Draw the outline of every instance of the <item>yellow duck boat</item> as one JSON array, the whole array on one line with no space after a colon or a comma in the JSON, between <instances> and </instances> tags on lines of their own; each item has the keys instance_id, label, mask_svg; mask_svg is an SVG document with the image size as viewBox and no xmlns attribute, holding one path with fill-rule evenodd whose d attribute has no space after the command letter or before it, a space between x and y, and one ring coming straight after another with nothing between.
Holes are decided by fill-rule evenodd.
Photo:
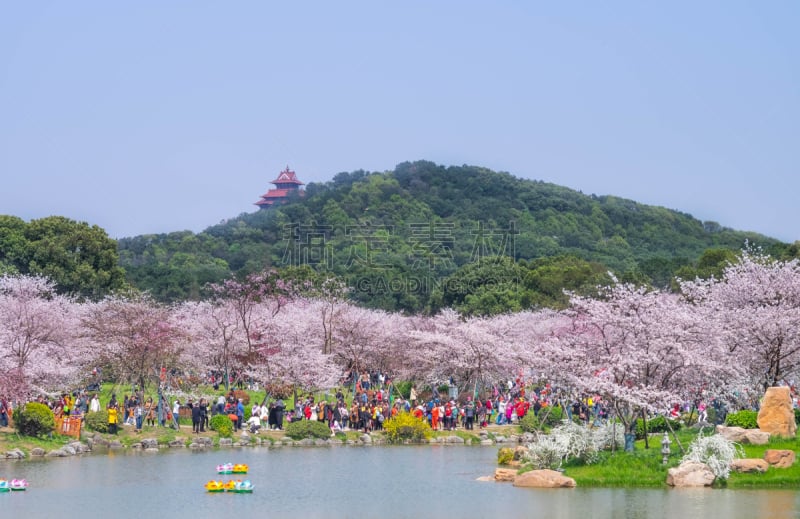
<instances>
[{"instance_id":1,"label":"yellow duck boat","mask_svg":"<svg viewBox=\"0 0 800 519\"><path fill-rule=\"evenodd\" d=\"M223 482L211 480L206 483L205 487L208 492L216 493L220 492L224 492L225 488Z\"/></svg>"},{"instance_id":2,"label":"yellow duck boat","mask_svg":"<svg viewBox=\"0 0 800 519\"><path fill-rule=\"evenodd\" d=\"M235 474L245 474L247 473L249 468L247 464L237 464L233 466L232 472Z\"/></svg>"}]
</instances>

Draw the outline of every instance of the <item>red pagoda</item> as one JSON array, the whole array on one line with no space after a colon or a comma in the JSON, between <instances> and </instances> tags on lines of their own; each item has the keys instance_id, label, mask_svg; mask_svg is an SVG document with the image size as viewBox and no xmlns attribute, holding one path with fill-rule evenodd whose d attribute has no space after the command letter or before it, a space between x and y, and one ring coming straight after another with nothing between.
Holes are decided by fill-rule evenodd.
<instances>
[{"instance_id":1,"label":"red pagoda","mask_svg":"<svg viewBox=\"0 0 800 519\"><path fill-rule=\"evenodd\" d=\"M305 184L298 180L294 171L290 170L288 165L285 170L280 173L277 179L270 182L276 186L260 197L262 199L254 203L262 209L266 209L272 206L287 200L293 192L301 195L304 193L299 187Z\"/></svg>"}]
</instances>

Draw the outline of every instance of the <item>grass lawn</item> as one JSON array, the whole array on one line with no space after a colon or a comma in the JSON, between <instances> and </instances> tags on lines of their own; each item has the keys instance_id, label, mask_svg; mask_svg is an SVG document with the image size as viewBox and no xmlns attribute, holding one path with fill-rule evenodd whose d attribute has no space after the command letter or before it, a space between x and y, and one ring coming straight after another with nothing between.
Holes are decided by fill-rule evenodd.
<instances>
[{"instance_id":1,"label":"grass lawn","mask_svg":"<svg viewBox=\"0 0 800 519\"><path fill-rule=\"evenodd\" d=\"M565 463L563 467L565 475L574 479L578 486L587 487L666 488L667 469L679 465L683 456L676 442L672 440L670 457L667 465L663 465L660 449L660 435L655 435L650 438L650 449L645 449L643 440L636 441L635 451L631 453L620 451L613 453L607 452L601 453L600 462L590 465L573 462ZM714 486L720 488L796 488L800 486L800 463L795 463L792 467L784 469L770 467L767 472L762 474L754 473L748 474L732 473L727 481L723 480L715 482ZM742 445L746 458L762 458L766 449L782 449L800 451L800 439L773 439L766 446ZM682 430L676 433L685 450L698 434L694 430Z\"/></svg>"}]
</instances>

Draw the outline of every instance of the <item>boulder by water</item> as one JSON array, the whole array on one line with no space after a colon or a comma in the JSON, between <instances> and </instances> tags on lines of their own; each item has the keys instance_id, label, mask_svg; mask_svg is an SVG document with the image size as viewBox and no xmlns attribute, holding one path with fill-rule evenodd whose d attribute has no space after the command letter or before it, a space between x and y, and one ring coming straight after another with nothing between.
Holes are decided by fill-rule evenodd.
<instances>
[{"instance_id":1,"label":"boulder by water","mask_svg":"<svg viewBox=\"0 0 800 519\"><path fill-rule=\"evenodd\" d=\"M671 486L678 487L700 487L711 486L715 480L715 476L711 470L706 464L692 461L682 463L677 467L669 468L666 483Z\"/></svg>"},{"instance_id":2,"label":"boulder by water","mask_svg":"<svg viewBox=\"0 0 800 519\"><path fill-rule=\"evenodd\" d=\"M557 471L546 469L535 470L524 473L515 477L513 483L514 487L533 488L574 488L576 484L575 480L565 476Z\"/></svg>"},{"instance_id":3,"label":"boulder by water","mask_svg":"<svg viewBox=\"0 0 800 519\"><path fill-rule=\"evenodd\" d=\"M495 469L494 479L495 481L504 482L513 482L517 475L518 470L514 469L500 468Z\"/></svg>"},{"instance_id":4,"label":"boulder by water","mask_svg":"<svg viewBox=\"0 0 800 519\"><path fill-rule=\"evenodd\" d=\"M769 387L766 392L758 414L757 421L759 429L772 435L788 438L794 438L798 429L794 419L794 415L789 387Z\"/></svg>"},{"instance_id":5,"label":"boulder by water","mask_svg":"<svg viewBox=\"0 0 800 519\"><path fill-rule=\"evenodd\" d=\"M13 449L11 450L6 452L4 456L7 459L24 459L25 457L25 453L18 449Z\"/></svg>"}]
</instances>

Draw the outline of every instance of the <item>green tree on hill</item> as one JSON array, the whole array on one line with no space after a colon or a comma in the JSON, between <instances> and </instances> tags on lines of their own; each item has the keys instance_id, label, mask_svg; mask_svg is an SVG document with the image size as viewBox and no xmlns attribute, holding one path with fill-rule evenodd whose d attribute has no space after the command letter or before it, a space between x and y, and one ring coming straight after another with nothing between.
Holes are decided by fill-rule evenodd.
<instances>
[{"instance_id":1,"label":"green tree on hill","mask_svg":"<svg viewBox=\"0 0 800 519\"><path fill-rule=\"evenodd\" d=\"M88 298L98 298L125 287L125 272L118 264L117 243L100 227L58 216L47 217L26 223L17 217L1 216L0 221L0 269L14 273L46 276L54 282L61 293L69 293Z\"/></svg>"}]
</instances>

